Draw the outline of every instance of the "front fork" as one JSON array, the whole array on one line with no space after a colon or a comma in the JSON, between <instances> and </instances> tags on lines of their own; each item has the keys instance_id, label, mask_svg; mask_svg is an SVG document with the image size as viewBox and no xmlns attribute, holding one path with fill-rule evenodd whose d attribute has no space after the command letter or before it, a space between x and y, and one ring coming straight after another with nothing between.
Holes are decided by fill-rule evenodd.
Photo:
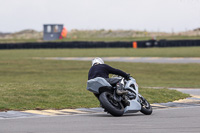
<instances>
[{"instance_id":1,"label":"front fork","mask_svg":"<svg viewBox=\"0 0 200 133\"><path fill-rule=\"evenodd\" d=\"M141 103L141 105L146 107L147 109L149 106L149 105L144 97L138 93L139 101L137 102Z\"/></svg>"}]
</instances>

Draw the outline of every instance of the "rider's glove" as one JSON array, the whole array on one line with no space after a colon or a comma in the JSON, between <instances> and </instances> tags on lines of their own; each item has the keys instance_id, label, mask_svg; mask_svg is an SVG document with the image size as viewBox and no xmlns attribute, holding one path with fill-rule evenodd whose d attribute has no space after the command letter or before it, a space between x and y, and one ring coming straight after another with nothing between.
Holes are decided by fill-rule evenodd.
<instances>
[{"instance_id":1,"label":"rider's glove","mask_svg":"<svg viewBox=\"0 0 200 133\"><path fill-rule=\"evenodd\" d=\"M124 78L127 80L129 80L131 76L129 75L131 74L126 74L128 75Z\"/></svg>"}]
</instances>

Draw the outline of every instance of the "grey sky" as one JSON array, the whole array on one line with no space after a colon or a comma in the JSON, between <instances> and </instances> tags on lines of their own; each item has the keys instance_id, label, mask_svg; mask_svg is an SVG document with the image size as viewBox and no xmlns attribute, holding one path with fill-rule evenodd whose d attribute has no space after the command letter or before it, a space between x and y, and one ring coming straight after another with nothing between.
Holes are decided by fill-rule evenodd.
<instances>
[{"instance_id":1,"label":"grey sky","mask_svg":"<svg viewBox=\"0 0 200 133\"><path fill-rule=\"evenodd\" d=\"M200 0L0 0L0 32L12 32L19 31L25 29L34 29L39 31L43 31L43 24L50 23L55 23L64 24L68 30L75 29L130 29L137 30L160 31L164 31L171 32L172 30L176 31L183 31L192 29L200 27Z\"/></svg>"}]
</instances>

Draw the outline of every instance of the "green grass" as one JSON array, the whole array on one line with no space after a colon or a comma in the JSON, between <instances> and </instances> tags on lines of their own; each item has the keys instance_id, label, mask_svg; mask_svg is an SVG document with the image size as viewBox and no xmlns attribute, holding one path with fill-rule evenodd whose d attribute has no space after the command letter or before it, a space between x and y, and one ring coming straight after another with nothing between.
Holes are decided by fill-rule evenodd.
<instances>
[{"instance_id":1,"label":"green grass","mask_svg":"<svg viewBox=\"0 0 200 133\"><path fill-rule=\"evenodd\" d=\"M175 90L161 89L157 90L148 88L142 88L141 87L140 92L145 98L147 98L150 103L159 103L164 102L162 103L169 102L170 102L180 99L187 97L189 97L189 95L181 93Z\"/></svg>"},{"instance_id":2,"label":"green grass","mask_svg":"<svg viewBox=\"0 0 200 133\"><path fill-rule=\"evenodd\" d=\"M0 50L0 109L3 110L9 109L10 110L43 109L56 109L67 108L90 107L95 107L99 106L97 99L88 91L86 89L87 74L92 63L88 61L68 61L46 60L40 60L32 59L32 57L64 57L101 56L151 56L153 55L159 57L200 57L200 47L192 47L188 48L168 48L164 49L160 48L144 49L47 49L25 50ZM151 103L156 103L172 101L190 96L173 90L163 89L150 89L146 87L187 87L200 88L199 80L200 80L200 64L162 64L140 63L132 63L106 62L110 65L123 70L135 77L140 87L140 93Z\"/></svg>"},{"instance_id":3,"label":"green grass","mask_svg":"<svg viewBox=\"0 0 200 133\"><path fill-rule=\"evenodd\" d=\"M177 57L200 57L200 47L175 47L173 48L140 48L136 49L130 48L117 48L111 49L113 48L100 49L102 48L96 49L44 49L30 50L32 49L23 50L17 49L19 50L1 50L0 53L0 59L6 59L15 58L19 59L24 58L22 59L33 57L128 57Z\"/></svg>"}]
</instances>

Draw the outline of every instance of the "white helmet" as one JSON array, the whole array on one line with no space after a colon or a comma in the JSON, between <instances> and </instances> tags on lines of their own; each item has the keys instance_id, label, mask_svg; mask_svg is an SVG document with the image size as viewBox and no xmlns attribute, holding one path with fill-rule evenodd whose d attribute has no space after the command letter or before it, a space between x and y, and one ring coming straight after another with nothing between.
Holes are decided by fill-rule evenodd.
<instances>
[{"instance_id":1,"label":"white helmet","mask_svg":"<svg viewBox=\"0 0 200 133\"><path fill-rule=\"evenodd\" d=\"M97 57L96 58L92 60L92 66L95 64L104 64L104 62L101 58Z\"/></svg>"}]
</instances>

